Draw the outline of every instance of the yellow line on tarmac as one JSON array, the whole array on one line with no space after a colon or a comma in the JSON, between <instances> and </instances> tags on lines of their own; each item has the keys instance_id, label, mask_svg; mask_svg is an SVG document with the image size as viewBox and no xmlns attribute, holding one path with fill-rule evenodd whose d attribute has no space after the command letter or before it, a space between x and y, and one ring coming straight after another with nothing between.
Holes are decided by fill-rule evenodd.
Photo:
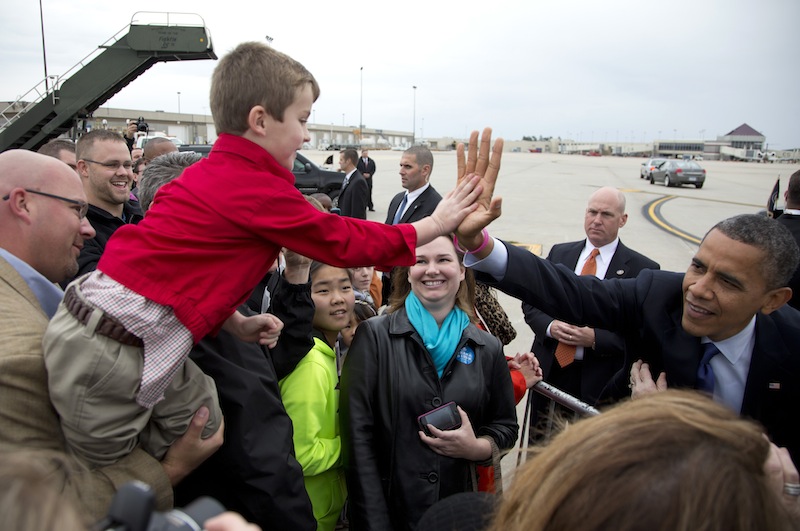
<instances>
[{"instance_id":1,"label":"yellow line on tarmac","mask_svg":"<svg viewBox=\"0 0 800 531\"><path fill-rule=\"evenodd\" d=\"M647 209L647 214L650 220L651 221L662 229L680 238L692 243L700 244L701 240L694 236L680 230L666 222L660 215L659 207L668 201L679 197L674 195L669 195L656 200L650 203Z\"/></svg>"},{"instance_id":2,"label":"yellow line on tarmac","mask_svg":"<svg viewBox=\"0 0 800 531\"><path fill-rule=\"evenodd\" d=\"M673 195L669 198L677 197L699 201L718 203L729 205L736 205L748 207L764 208L764 204L759 204L725 200L706 197L697 197L686 195ZM653 189L647 190L639 188L619 188L618 191L625 193L637 193L651 195L662 195L658 188L654 190Z\"/></svg>"}]
</instances>

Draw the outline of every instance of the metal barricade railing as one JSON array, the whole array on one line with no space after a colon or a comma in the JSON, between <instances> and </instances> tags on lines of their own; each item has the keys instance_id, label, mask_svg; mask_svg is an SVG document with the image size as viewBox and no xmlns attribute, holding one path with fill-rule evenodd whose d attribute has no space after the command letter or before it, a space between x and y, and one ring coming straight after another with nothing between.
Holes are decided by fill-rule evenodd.
<instances>
[{"instance_id":1,"label":"metal barricade railing","mask_svg":"<svg viewBox=\"0 0 800 531\"><path fill-rule=\"evenodd\" d=\"M550 399L553 405L557 403L569 409L582 416L593 416L597 415L601 412L590 405L567 393L543 381L539 381L531 389Z\"/></svg>"},{"instance_id":2,"label":"metal barricade railing","mask_svg":"<svg viewBox=\"0 0 800 531\"><path fill-rule=\"evenodd\" d=\"M544 381L539 381L528 392L519 441L519 451L517 455L517 467L521 462L525 447L528 441L528 434L533 397L533 391L550 400L545 436L547 439L551 435L553 427L553 420L556 416L555 409L555 405L558 404L574 412L576 417L589 417L599 415L600 411L590 405Z\"/></svg>"}]
</instances>

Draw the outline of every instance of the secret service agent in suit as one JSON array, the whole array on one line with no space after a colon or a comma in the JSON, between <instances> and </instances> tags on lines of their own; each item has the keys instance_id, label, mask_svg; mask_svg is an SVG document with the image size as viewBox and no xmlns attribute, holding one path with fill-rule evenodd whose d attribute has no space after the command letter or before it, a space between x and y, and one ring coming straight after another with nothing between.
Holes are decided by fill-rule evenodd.
<instances>
[{"instance_id":1,"label":"secret service agent in suit","mask_svg":"<svg viewBox=\"0 0 800 531\"><path fill-rule=\"evenodd\" d=\"M792 234L796 242L800 245L800 169L791 175L787 189L785 193L785 208L782 215L776 220L785 226ZM800 267L794 273L788 287L792 287L793 295L788 304L800 310Z\"/></svg>"},{"instance_id":2,"label":"secret service agent in suit","mask_svg":"<svg viewBox=\"0 0 800 531\"><path fill-rule=\"evenodd\" d=\"M433 155L427 147L418 145L407 149L401 157L400 166L401 186L406 190L395 195L391 201L387 214L385 224L410 223L431 215L435 208L441 200L441 196L429 183L433 165ZM402 204L401 216L397 219L398 211Z\"/></svg>"},{"instance_id":3,"label":"secret service agent in suit","mask_svg":"<svg viewBox=\"0 0 800 531\"><path fill-rule=\"evenodd\" d=\"M465 260L487 280L505 292L566 321L582 323L620 333L626 342L626 369L639 357L650 366L639 372L657 374L659 387L698 388L702 383L700 369L709 369L701 364L708 341L721 351L710 360L714 380L713 399L746 417L760 421L773 442L788 449L794 461L800 463L800 423L796 422L800 403L800 356L796 355L800 339L800 312L785 304L792 295L787 284L800 260L800 251L788 230L776 221L763 216L747 214L727 219L714 226L704 237L685 274L644 269L635 279L599 280L591 276L578 276L566 267L550 263L526 251L490 238L482 250L483 236L475 230L458 234L462 247L479 250ZM631 379L631 386L645 383L643 374Z\"/></svg>"},{"instance_id":4,"label":"secret service agent in suit","mask_svg":"<svg viewBox=\"0 0 800 531\"><path fill-rule=\"evenodd\" d=\"M376 165L373 159L370 158L368 149L362 149L361 158L358 159L357 170L363 175L367 182L369 191L368 207L369 211L374 211L374 206L372 197L373 185L373 178L376 171Z\"/></svg>"},{"instance_id":5,"label":"secret service agent in suit","mask_svg":"<svg viewBox=\"0 0 800 531\"><path fill-rule=\"evenodd\" d=\"M526 321L536 335L532 350L539 361L546 381L590 404L596 404L605 386L622 367L624 360L624 341L620 335L606 330L583 327L560 321L524 302L522 306ZM602 279L619 278L635 278L642 269L660 269L659 264L624 245L618 237L619 229L625 225L628 217L625 211L626 200L624 194L617 189L606 187L597 190L590 196L585 214L584 227L587 239L553 246L547 258L551 262L566 265L579 275L594 249L598 249L599 253L595 260L597 268L595 276ZM561 342L576 347L574 361L562 367L554 357L559 341L553 337L559 332L574 336ZM547 400L537 400L543 404Z\"/></svg>"},{"instance_id":6,"label":"secret service agent in suit","mask_svg":"<svg viewBox=\"0 0 800 531\"><path fill-rule=\"evenodd\" d=\"M85 216L88 205L80 177L68 166L57 159L23 150L10 150L0 154L0 313L0 341L3 345L0 353L0 451L54 452L64 454L67 450L59 419L50 401L42 350L42 338L50 318L64 295L54 284L75 274L78 268L77 257L84 242L96 234ZM222 444L222 433L201 441L202 421L198 427L193 423L185 435L175 442L161 463L138 447L112 465L89 470L77 463L68 471L60 466L54 467L48 481L74 504L89 522L96 521L105 515L116 489L133 479L143 481L154 489L158 511L171 508L173 500L172 487Z\"/></svg>"},{"instance_id":7,"label":"secret service agent in suit","mask_svg":"<svg viewBox=\"0 0 800 531\"><path fill-rule=\"evenodd\" d=\"M340 209L340 215L361 219L366 219L366 213L369 200L369 189L366 181L356 167L358 155L355 149L347 149L340 152L339 160L340 170L346 174L343 183L338 200L338 206Z\"/></svg>"},{"instance_id":8,"label":"secret service agent in suit","mask_svg":"<svg viewBox=\"0 0 800 531\"><path fill-rule=\"evenodd\" d=\"M419 145L415 145L406 150L401 157L400 166L401 186L406 190L395 195L391 201L387 213L386 224L411 223L431 215L441 200L441 196L429 182L433 165L433 155L427 147ZM391 272L384 273L382 292L383 300L388 302L391 291Z\"/></svg>"}]
</instances>

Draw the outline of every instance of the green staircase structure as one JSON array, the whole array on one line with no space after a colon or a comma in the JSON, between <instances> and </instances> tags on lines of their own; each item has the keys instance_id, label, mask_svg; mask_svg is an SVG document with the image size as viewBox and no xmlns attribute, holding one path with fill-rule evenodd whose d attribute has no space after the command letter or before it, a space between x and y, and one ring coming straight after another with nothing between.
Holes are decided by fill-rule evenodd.
<instances>
[{"instance_id":1,"label":"green staircase structure","mask_svg":"<svg viewBox=\"0 0 800 531\"><path fill-rule=\"evenodd\" d=\"M217 59L212 47L209 32L203 23L196 25L169 24L169 13L166 24L140 24L133 21L62 76L50 76L0 113L0 152L15 148L35 150L51 139L68 131L82 118L90 117L95 110L157 62L180 61L203 59Z\"/></svg>"}]
</instances>

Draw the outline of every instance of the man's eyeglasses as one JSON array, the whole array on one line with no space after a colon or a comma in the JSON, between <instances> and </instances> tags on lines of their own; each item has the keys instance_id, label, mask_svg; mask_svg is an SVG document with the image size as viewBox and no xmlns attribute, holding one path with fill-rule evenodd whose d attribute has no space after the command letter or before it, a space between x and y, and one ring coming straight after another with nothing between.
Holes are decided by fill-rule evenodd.
<instances>
[{"instance_id":1,"label":"man's eyeglasses","mask_svg":"<svg viewBox=\"0 0 800 531\"><path fill-rule=\"evenodd\" d=\"M79 219L84 219L88 212L88 203L84 201L67 198L53 194L25 188L26 192L51 198L57 199L79 207L79 209L75 212L79 214ZM4 201L9 200L11 194L7 194L1 199Z\"/></svg>"},{"instance_id":2,"label":"man's eyeglasses","mask_svg":"<svg viewBox=\"0 0 800 531\"><path fill-rule=\"evenodd\" d=\"M118 161L102 162L84 158L80 160L84 160L86 162L97 164L111 170L115 170L120 167L124 168L126 170L130 171L133 166L133 161Z\"/></svg>"}]
</instances>

